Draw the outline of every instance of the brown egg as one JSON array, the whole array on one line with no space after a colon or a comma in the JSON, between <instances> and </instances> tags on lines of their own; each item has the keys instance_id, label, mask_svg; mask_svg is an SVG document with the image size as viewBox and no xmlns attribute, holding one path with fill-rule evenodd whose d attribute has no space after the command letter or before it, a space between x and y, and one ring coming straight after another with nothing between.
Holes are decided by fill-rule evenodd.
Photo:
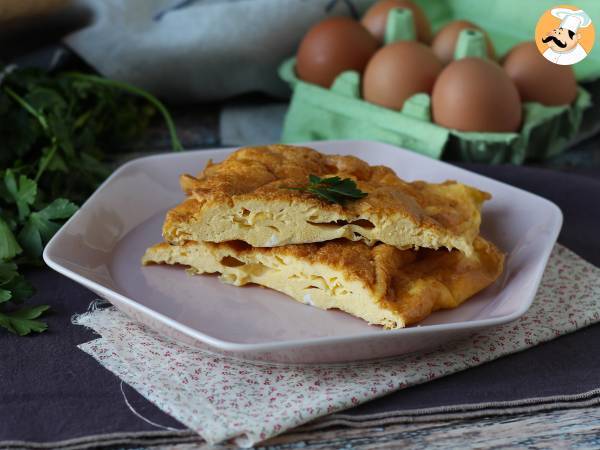
<instances>
[{"instance_id":1,"label":"brown egg","mask_svg":"<svg viewBox=\"0 0 600 450\"><path fill-rule=\"evenodd\" d=\"M504 60L503 66L508 75L514 81L523 102L538 102L545 105L566 105L574 101L577 95L577 84L574 72L571 66L553 64L544 58L539 52L534 42L524 42L512 48Z\"/></svg>"},{"instance_id":2,"label":"brown egg","mask_svg":"<svg viewBox=\"0 0 600 450\"><path fill-rule=\"evenodd\" d=\"M373 56L366 67L362 82L363 98L367 101L395 110L401 110L406 99L417 93L431 93L435 80L444 67L433 53L430 48L421 43L414 41L399 41L383 47Z\"/></svg>"},{"instance_id":3,"label":"brown egg","mask_svg":"<svg viewBox=\"0 0 600 450\"><path fill-rule=\"evenodd\" d=\"M495 59L495 51L492 43L487 33L478 26L470 22L462 20L458 20L449 23L437 32L431 45L434 52L441 61L445 64L450 63L454 58L455 48L461 31L465 29L473 29L482 31L486 39L487 51L488 57L493 60Z\"/></svg>"},{"instance_id":4,"label":"brown egg","mask_svg":"<svg viewBox=\"0 0 600 450\"><path fill-rule=\"evenodd\" d=\"M498 65L490 61L478 58L466 58L451 62L440 74L434 86L432 96L432 116L434 122L447 128L463 131L486 132L514 132L519 129L522 118L522 109L519 94L515 85L502 68Z\"/></svg>"},{"instance_id":5,"label":"brown egg","mask_svg":"<svg viewBox=\"0 0 600 450\"><path fill-rule=\"evenodd\" d=\"M426 16L421 8L410 0L380 0L369 8L360 22L383 44L387 21L387 17L390 10L394 8L406 8L412 11L415 24L415 29L418 40L428 44L431 40L431 30L429 22Z\"/></svg>"},{"instance_id":6,"label":"brown egg","mask_svg":"<svg viewBox=\"0 0 600 450\"><path fill-rule=\"evenodd\" d=\"M342 72L348 70L354 70L362 72L371 56L375 53L379 46L378 41L357 21L344 17L335 17L326 19L312 27L303 38L297 54L296 65L296 73L300 79L329 88L337 76Z\"/></svg>"}]
</instances>

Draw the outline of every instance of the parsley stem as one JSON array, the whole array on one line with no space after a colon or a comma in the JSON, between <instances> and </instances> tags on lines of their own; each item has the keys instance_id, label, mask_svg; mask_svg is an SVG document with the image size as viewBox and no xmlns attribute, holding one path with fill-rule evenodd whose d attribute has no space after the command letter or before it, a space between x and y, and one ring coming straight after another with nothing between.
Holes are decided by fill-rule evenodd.
<instances>
[{"instance_id":1,"label":"parsley stem","mask_svg":"<svg viewBox=\"0 0 600 450\"><path fill-rule=\"evenodd\" d=\"M48 125L45 117L28 102L22 97L18 95L15 91L8 87L3 87L4 91L29 113L36 118L46 133L48 130Z\"/></svg>"},{"instance_id":2,"label":"parsley stem","mask_svg":"<svg viewBox=\"0 0 600 450\"><path fill-rule=\"evenodd\" d=\"M173 151L182 151L183 147L180 142L177 135L175 126L171 116L164 104L154 96L144 90L127 83L119 81L107 79L99 76L72 72L65 75L74 79L78 79L112 87L125 91L143 98L153 105L162 115L165 121L170 134Z\"/></svg>"},{"instance_id":3,"label":"parsley stem","mask_svg":"<svg viewBox=\"0 0 600 450\"><path fill-rule=\"evenodd\" d=\"M9 87L4 87L5 92L30 114L35 117L42 127L53 143L51 150L48 157L42 160L34 179L37 182L53 158L57 150L56 141L55 143L56 138L50 134L48 124L44 115L37 110L26 100Z\"/></svg>"},{"instance_id":4,"label":"parsley stem","mask_svg":"<svg viewBox=\"0 0 600 450\"><path fill-rule=\"evenodd\" d=\"M54 141L51 149L47 157L43 158L40 160L40 164L38 168L38 170L34 179L36 183L38 182L41 176L45 171L48 166L54 157L58 148L55 141Z\"/></svg>"},{"instance_id":5,"label":"parsley stem","mask_svg":"<svg viewBox=\"0 0 600 450\"><path fill-rule=\"evenodd\" d=\"M40 178L54 157L57 150L56 138L50 134L48 124L44 115L37 110L28 102L22 97L18 95L15 91L8 87L4 87L5 92L29 113L36 118L52 142L52 148L46 158L42 159L34 180L38 182Z\"/></svg>"}]
</instances>

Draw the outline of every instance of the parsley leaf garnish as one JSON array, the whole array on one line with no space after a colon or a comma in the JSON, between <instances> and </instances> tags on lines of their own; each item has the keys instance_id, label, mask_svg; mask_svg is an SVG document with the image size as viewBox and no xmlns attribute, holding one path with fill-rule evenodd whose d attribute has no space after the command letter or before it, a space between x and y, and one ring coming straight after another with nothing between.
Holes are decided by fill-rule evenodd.
<instances>
[{"instance_id":1,"label":"parsley leaf garnish","mask_svg":"<svg viewBox=\"0 0 600 450\"><path fill-rule=\"evenodd\" d=\"M321 178L312 174L308 177L309 185L302 187L285 187L289 189L308 192L323 200L333 203L342 204L346 201L358 199L365 197L367 193L360 190L353 179L347 178L343 179L337 176L326 178Z\"/></svg>"}]
</instances>

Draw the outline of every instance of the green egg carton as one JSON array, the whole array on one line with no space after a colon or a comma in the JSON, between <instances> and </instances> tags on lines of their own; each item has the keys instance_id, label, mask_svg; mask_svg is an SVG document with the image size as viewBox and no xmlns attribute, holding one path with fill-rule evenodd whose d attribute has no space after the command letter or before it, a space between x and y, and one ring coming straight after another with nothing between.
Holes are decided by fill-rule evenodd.
<instances>
[{"instance_id":1,"label":"green egg carton","mask_svg":"<svg viewBox=\"0 0 600 450\"><path fill-rule=\"evenodd\" d=\"M472 162L521 164L526 161L538 161L550 158L564 152L567 142L576 136L580 128L584 111L591 105L590 94L580 86L575 100L571 105L549 107L535 102L523 103L523 123L519 132L509 133L465 132L444 128L431 121L431 100L428 94L418 93L407 100L401 111L392 110L364 101L361 97L361 83L360 74L354 71L342 72L329 89L297 79L295 71L295 58L290 58L280 66L279 75L294 90L283 128L282 141L288 143L315 140L338 139L365 139L385 142L409 149L436 159L458 160ZM416 39L411 10L404 9L394 9L388 16L385 38L385 43ZM456 46L455 59L467 57L486 57L485 41L482 33L474 30L462 30Z\"/></svg>"}]
</instances>

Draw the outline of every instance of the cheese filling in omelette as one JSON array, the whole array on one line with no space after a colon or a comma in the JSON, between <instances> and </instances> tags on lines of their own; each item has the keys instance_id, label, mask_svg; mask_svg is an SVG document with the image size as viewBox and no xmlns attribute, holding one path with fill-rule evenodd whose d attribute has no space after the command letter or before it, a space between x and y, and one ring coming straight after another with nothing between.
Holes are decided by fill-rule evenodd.
<instances>
[{"instance_id":1,"label":"cheese filling in omelette","mask_svg":"<svg viewBox=\"0 0 600 450\"><path fill-rule=\"evenodd\" d=\"M218 243L189 241L178 245L161 243L149 248L142 259L143 264L176 264L186 266L192 274L219 273L223 282L238 286L254 283L280 291L298 301L323 309L335 308L389 329L400 328L420 321L439 309L454 308L495 281L503 271L504 256L494 245L480 237L474 239L472 256L466 256L461 251L403 250L384 244L369 246L362 242L354 242L343 239L313 244L291 245L268 248L252 247L241 241Z\"/></svg>"},{"instance_id":2,"label":"cheese filling in omelette","mask_svg":"<svg viewBox=\"0 0 600 450\"><path fill-rule=\"evenodd\" d=\"M473 254L473 242L479 233L481 204L491 196L475 188L452 181L436 184L421 181L407 182L397 177L392 170L384 166L371 166L354 156L325 155L308 148L283 145L243 148L233 153L224 162L208 165L198 176L182 175L179 181L188 199L168 212L163 228L163 236L166 242L180 246L189 241L221 242L241 240L255 247L269 247L320 242L341 238L373 245L380 242L402 249L432 248L458 249L466 255ZM322 177L336 176L353 179L360 190L367 193L366 197L339 204L326 202L309 193L288 188L306 186L310 174Z\"/></svg>"}]
</instances>

